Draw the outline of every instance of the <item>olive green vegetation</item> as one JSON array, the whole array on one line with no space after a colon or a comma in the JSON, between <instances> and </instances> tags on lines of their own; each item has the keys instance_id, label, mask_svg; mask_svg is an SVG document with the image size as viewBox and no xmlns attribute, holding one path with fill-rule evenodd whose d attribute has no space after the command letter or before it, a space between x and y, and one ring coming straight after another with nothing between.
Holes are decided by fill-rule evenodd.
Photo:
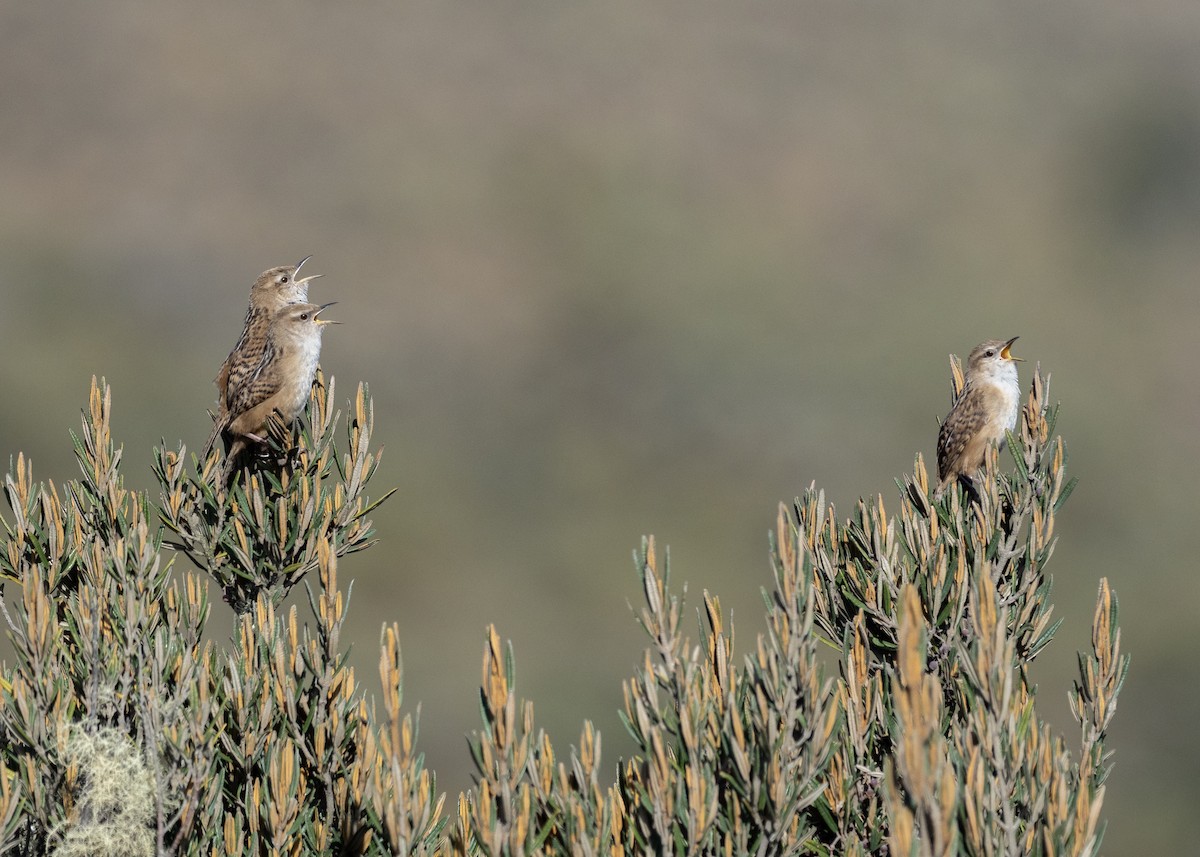
<instances>
[{"instance_id":1,"label":"olive green vegetation","mask_svg":"<svg viewBox=\"0 0 1200 857\"><path fill-rule=\"evenodd\" d=\"M488 626L479 694L481 723L470 742L476 784L448 805L420 750L416 719L404 709L398 627L385 627L380 644L380 698L359 684L342 647L348 592L339 585L337 558L374 547L371 514L380 504L365 493L377 468L372 401L361 384L345 416L345 442L323 378L318 377L298 433L276 420L263 453L227 474L217 451L202 460L181 446L154 450L159 501L125 488L111 427L112 391L94 378L81 432L73 437L82 479L40 484L22 455L3 483L12 516L0 552L1 611L16 652L0 677L0 843L19 854L431 854L810 854L815 855L1098 854L1106 826L1102 808L1113 754L1104 744L1130 660L1121 653L1116 598L1101 579L1090 645L1069 695L1080 743L1072 747L1038 715L1029 668L1056 633L1047 564L1054 550L1057 513L1074 490L1045 377L1035 374L1017 435L1007 435L1017 473L999 474L994 450L971 489L934 502L922 458L901 482L900 515L889 516L879 495L843 523L815 487L779 513L771 550L775 586L763 590L767 629L740 658L718 597L706 592L699 646L688 641L688 614L650 537L636 555L645 601L638 620L650 640L641 665L624 685L623 721L636 749L617 763L615 782L603 774L600 733L586 720L578 746L557 757L551 735L535 727L534 706L516 695L514 654ZM205 643L211 580L239 619L231 640ZM168 546L192 559L201 572L180 574L161 554ZM309 609L282 608L287 592L303 582ZM836 673L818 657L822 644L836 653Z\"/></svg>"},{"instance_id":2,"label":"olive green vegetation","mask_svg":"<svg viewBox=\"0 0 1200 857\"><path fill-rule=\"evenodd\" d=\"M215 372L240 330L248 288L259 271L313 253L314 299L340 301L322 356L327 373L370 383L384 455L375 482L399 492L371 515L384 547L340 558L340 580L355 583L342 636L361 681L376 693L379 628L396 624L404 653L405 705L421 705L420 745L448 795L468 787L472 768L465 736L478 727L479 641L489 625L514 642L522 696L537 701L538 724L564 743L590 718L603 738L608 777L635 746L621 724L622 684L641 660L642 641L630 633L641 583L625 557L644 532L671 546L673 584L689 582L689 612L708 589L734 617L740 653L765 626L758 590L773 583L764 540L777 503L815 482L842 511L879 492L894 512L893 477L934 444L937 418L949 410L944 360L986 338L1018 335L1024 387L1036 362L1052 369L1079 487L1059 515L1054 597L1063 626L1032 668L1040 712L1064 736L1075 727L1064 693L1090 640L1096 580L1106 576L1121 595L1124 644L1137 654L1111 738L1117 766L1105 797L1106 853L1187 853L1200 836L1197 744L1186 739L1200 709L1189 653L1198 650L1193 485L1200 459L1196 389L1200 195L1200 23L1187 2L875 5L632 3L456 6L432 2L190 7L68 1L0 9L0 344L0 460L23 451L40 477L61 483L77 472L66 438L93 373L110 380L129 488L157 492L149 452L166 437L197 447L207 435ZM237 620L214 590L208 639L231 640Z\"/></svg>"}]
</instances>

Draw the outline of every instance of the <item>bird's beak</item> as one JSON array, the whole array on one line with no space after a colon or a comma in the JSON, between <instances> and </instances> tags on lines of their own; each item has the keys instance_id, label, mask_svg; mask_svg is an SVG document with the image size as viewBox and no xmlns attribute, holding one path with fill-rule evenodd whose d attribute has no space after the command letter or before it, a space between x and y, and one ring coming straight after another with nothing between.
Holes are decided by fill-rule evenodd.
<instances>
[{"instance_id":1,"label":"bird's beak","mask_svg":"<svg viewBox=\"0 0 1200 857\"><path fill-rule=\"evenodd\" d=\"M1009 352L1013 344L1019 337L1013 337L1012 339L1008 340L1002 349L1001 348L1000 356L1005 359L1019 362L1023 362L1023 358L1016 357Z\"/></svg>"},{"instance_id":2,"label":"bird's beak","mask_svg":"<svg viewBox=\"0 0 1200 857\"><path fill-rule=\"evenodd\" d=\"M339 324L342 322L333 320L319 318L320 313L324 311L327 308L336 304L338 302L334 301L321 305L314 315L314 320L321 324Z\"/></svg>"},{"instance_id":3,"label":"bird's beak","mask_svg":"<svg viewBox=\"0 0 1200 857\"><path fill-rule=\"evenodd\" d=\"M305 284L315 279L319 278L324 275L316 274L303 278L299 278L298 275L302 266L313 256L310 254L298 262L295 267L293 275L293 281L297 284Z\"/></svg>"}]
</instances>

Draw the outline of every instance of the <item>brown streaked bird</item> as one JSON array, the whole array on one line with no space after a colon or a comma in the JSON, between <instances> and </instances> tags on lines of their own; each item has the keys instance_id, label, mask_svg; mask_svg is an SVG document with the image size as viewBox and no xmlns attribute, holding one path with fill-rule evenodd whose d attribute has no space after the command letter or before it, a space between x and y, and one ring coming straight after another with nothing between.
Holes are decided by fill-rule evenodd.
<instances>
[{"instance_id":1,"label":"brown streaked bird","mask_svg":"<svg viewBox=\"0 0 1200 857\"><path fill-rule=\"evenodd\" d=\"M1012 355L1010 350L1017 337L1007 340L988 340L975 347L969 355L963 387L950 412L941 424L937 444L938 475L939 482L934 495L938 499L950 483L962 479L976 497L972 475L983 465L988 446L1003 441L1006 430L1015 430L1020 404L1020 392L1016 363L1022 359Z\"/></svg>"},{"instance_id":2,"label":"brown streaked bird","mask_svg":"<svg viewBox=\"0 0 1200 857\"><path fill-rule=\"evenodd\" d=\"M228 474L237 458L250 442L262 443L270 415L277 411L286 422L292 422L299 416L308 400L318 364L324 327L337 322L319 317L321 312L334 303L319 305L305 302L288 304L277 310L270 322L259 362L238 384L234 385L232 373L228 395L230 408L223 422L218 422L217 431L225 433L230 443L225 467Z\"/></svg>"},{"instance_id":3,"label":"brown streaked bird","mask_svg":"<svg viewBox=\"0 0 1200 857\"><path fill-rule=\"evenodd\" d=\"M218 390L218 411L213 429L202 451L201 460L207 460L212 448L227 422L232 403L231 388L239 388L244 380L258 365L263 353L270 325L277 312L285 305L307 301L310 282L322 276L317 274L299 278L300 268L310 259L309 255L293 266L274 267L260 274L250 290L249 304L242 332L236 344L223 363L215 380Z\"/></svg>"}]
</instances>

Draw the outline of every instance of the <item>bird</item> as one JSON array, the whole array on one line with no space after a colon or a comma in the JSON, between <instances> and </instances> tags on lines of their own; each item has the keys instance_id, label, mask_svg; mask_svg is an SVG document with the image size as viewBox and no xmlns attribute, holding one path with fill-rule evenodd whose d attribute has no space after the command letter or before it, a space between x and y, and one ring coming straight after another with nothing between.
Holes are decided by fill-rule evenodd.
<instances>
[{"instance_id":1,"label":"bird","mask_svg":"<svg viewBox=\"0 0 1200 857\"><path fill-rule=\"evenodd\" d=\"M276 311L269 323L258 363L236 385L231 374L228 395L229 409L223 421L218 421L216 430L226 435L229 443L226 464L227 475L239 456L251 442L262 444L269 419L275 411L288 423L295 421L308 401L318 364L324 327L339 322L320 318L320 314L335 302L320 305L302 302L286 304Z\"/></svg>"},{"instance_id":2,"label":"bird","mask_svg":"<svg viewBox=\"0 0 1200 857\"><path fill-rule=\"evenodd\" d=\"M244 326L239 339L221 366L215 380L218 390L218 410L213 429L202 451L201 460L207 460L214 444L227 422L232 399L229 388L239 388L246 376L255 369L261 359L270 325L277 312L287 304L307 302L310 282L322 276L317 274L299 278L300 269L310 258L310 254L294 265L273 267L261 273L252 286Z\"/></svg>"},{"instance_id":3,"label":"bird","mask_svg":"<svg viewBox=\"0 0 1200 857\"><path fill-rule=\"evenodd\" d=\"M963 386L951 410L940 426L937 443L938 483L934 497L939 498L950 483L961 479L973 496L977 497L972 475L983 465L988 448L1004 439L1005 432L1015 429L1020 406L1020 392L1016 362L1022 361L1011 353L1011 347L1018 337L1007 340L986 340L970 351Z\"/></svg>"}]
</instances>

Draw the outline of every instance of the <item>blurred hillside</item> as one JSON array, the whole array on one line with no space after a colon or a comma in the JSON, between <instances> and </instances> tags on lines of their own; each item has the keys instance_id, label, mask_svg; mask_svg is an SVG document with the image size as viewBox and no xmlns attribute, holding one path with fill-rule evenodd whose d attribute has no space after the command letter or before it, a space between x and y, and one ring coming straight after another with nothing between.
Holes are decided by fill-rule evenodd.
<instances>
[{"instance_id":1,"label":"blurred hillside","mask_svg":"<svg viewBox=\"0 0 1200 857\"><path fill-rule=\"evenodd\" d=\"M643 643L627 605L640 597L630 554L644 532L671 546L674 583L720 594L746 652L763 621L759 588L769 581L766 534L782 502L814 480L842 509L876 491L895 503L893 478L933 451L937 417L949 408L948 356L987 338L1020 335L1016 353L1051 370L1073 472L1083 479L1060 521L1055 597L1064 626L1042 662L1040 708L1074 741L1064 694L1087 636L1098 578L1108 576L1118 595L1132 668L1116 721L1105 853L1187 853L1200 835L1200 745L1186 737L1199 716L1195 491L1200 449L1196 275L1200 263L1200 6L1178 0L896 6L875 4L517 3L204 4L74 3L0 5L0 455L28 454L40 479L73 477L70 440L92 373L108 377L129 483L149 489L152 445L204 442L216 369L238 336L250 283L262 269L313 254L314 299L339 301L322 359L343 400L365 379L375 397L378 436L388 447L375 492L401 487L376 518L382 546L344 561L360 676L375 683L379 626L401 625L408 707L422 706L420 743L451 796L467 783L483 627L490 621L515 642L519 686L561 750L576 740L584 717L598 723L610 767L627 745L615 711Z\"/></svg>"}]
</instances>

